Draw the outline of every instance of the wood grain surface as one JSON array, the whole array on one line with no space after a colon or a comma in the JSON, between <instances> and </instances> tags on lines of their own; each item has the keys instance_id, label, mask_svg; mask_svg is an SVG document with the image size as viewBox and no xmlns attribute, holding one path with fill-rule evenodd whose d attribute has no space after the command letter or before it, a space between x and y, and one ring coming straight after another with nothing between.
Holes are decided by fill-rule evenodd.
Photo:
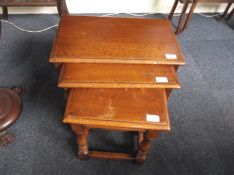
<instances>
[{"instance_id":1,"label":"wood grain surface","mask_svg":"<svg viewBox=\"0 0 234 175\"><path fill-rule=\"evenodd\" d=\"M101 129L101 126L108 127L113 129L116 127L137 129L160 130L170 130L168 111L166 94L164 89L104 89L82 88L80 89L71 89L68 100L65 115L64 122L72 124L79 124L92 126L97 126ZM147 121L147 115L158 115L161 121L155 122Z\"/></svg>"},{"instance_id":2,"label":"wood grain surface","mask_svg":"<svg viewBox=\"0 0 234 175\"><path fill-rule=\"evenodd\" d=\"M100 64L80 63L75 64L64 64L60 74L59 83L59 87L66 88L79 88L84 87L89 88L180 88L180 85L177 79L175 71L173 66L157 65L152 65L130 64ZM167 79L169 82L164 82L156 81L156 77L158 78L162 77Z\"/></svg>"},{"instance_id":3,"label":"wood grain surface","mask_svg":"<svg viewBox=\"0 0 234 175\"><path fill-rule=\"evenodd\" d=\"M61 19L57 35L51 55L50 62L78 63L82 62L103 63L125 63L148 64L160 64L183 65L185 62L171 25L170 20L160 19L118 18L108 17L73 16L68 16L64 15ZM177 59L167 59L165 54L173 54L177 56Z\"/></svg>"}]
</instances>

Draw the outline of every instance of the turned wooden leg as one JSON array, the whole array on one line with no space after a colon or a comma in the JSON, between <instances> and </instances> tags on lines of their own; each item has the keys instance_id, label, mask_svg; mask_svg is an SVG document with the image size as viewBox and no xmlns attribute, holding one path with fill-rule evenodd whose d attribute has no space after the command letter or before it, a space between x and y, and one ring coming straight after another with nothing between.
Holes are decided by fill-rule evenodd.
<instances>
[{"instance_id":1,"label":"turned wooden leg","mask_svg":"<svg viewBox=\"0 0 234 175\"><path fill-rule=\"evenodd\" d=\"M136 158L135 163L139 165L140 165L144 164L146 157L146 156L150 149L151 145L151 141L159 136L159 132L155 131L146 131L144 134L143 139L140 144L138 152Z\"/></svg>"},{"instance_id":2,"label":"turned wooden leg","mask_svg":"<svg viewBox=\"0 0 234 175\"><path fill-rule=\"evenodd\" d=\"M182 30L185 30L187 28L191 18L193 14L193 12L197 4L198 0L193 0L193 2L188 15L183 28Z\"/></svg>"},{"instance_id":3,"label":"turned wooden leg","mask_svg":"<svg viewBox=\"0 0 234 175\"><path fill-rule=\"evenodd\" d=\"M64 95L66 102L69 96L70 89L68 88L64 88Z\"/></svg>"},{"instance_id":4,"label":"turned wooden leg","mask_svg":"<svg viewBox=\"0 0 234 175\"><path fill-rule=\"evenodd\" d=\"M78 153L78 158L81 160L86 160L88 157L88 139L89 129L87 127L80 125L72 125L72 128L75 133L77 136Z\"/></svg>"},{"instance_id":5,"label":"turned wooden leg","mask_svg":"<svg viewBox=\"0 0 234 175\"><path fill-rule=\"evenodd\" d=\"M63 64L61 63L53 63L55 69L56 69L58 76L60 76L61 69L63 68Z\"/></svg>"},{"instance_id":6,"label":"turned wooden leg","mask_svg":"<svg viewBox=\"0 0 234 175\"><path fill-rule=\"evenodd\" d=\"M8 8L5 6L2 7L3 19L7 19L8 17Z\"/></svg>"},{"instance_id":7,"label":"turned wooden leg","mask_svg":"<svg viewBox=\"0 0 234 175\"><path fill-rule=\"evenodd\" d=\"M176 32L176 34L178 34L182 31L182 27L184 23L184 20L187 8L188 8L189 0L185 0L184 3L182 11L180 17L178 26Z\"/></svg>"},{"instance_id":8,"label":"turned wooden leg","mask_svg":"<svg viewBox=\"0 0 234 175\"><path fill-rule=\"evenodd\" d=\"M79 135L77 139L78 149L79 149L78 152L78 158L81 160L87 159L88 157L88 136L89 130L87 128L83 128L83 131L79 133Z\"/></svg>"},{"instance_id":9,"label":"turned wooden leg","mask_svg":"<svg viewBox=\"0 0 234 175\"><path fill-rule=\"evenodd\" d=\"M172 89L166 89L166 94L167 100L168 100L172 91Z\"/></svg>"},{"instance_id":10,"label":"turned wooden leg","mask_svg":"<svg viewBox=\"0 0 234 175\"><path fill-rule=\"evenodd\" d=\"M178 4L178 1L180 0L175 0L175 1L172 8L168 17L169 20L171 21L174 14L176 8Z\"/></svg>"},{"instance_id":11,"label":"turned wooden leg","mask_svg":"<svg viewBox=\"0 0 234 175\"><path fill-rule=\"evenodd\" d=\"M139 149L142 142L144 138L144 132L140 132L142 131L138 132L138 149Z\"/></svg>"},{"instance_id":12,"label":"turned wooden leg","mask_svg":"<svg viewBox=\"0 0 234 175\"><path fill-rule=\"evenodd\" d=\"M178 65L174 65L174 69L176 73L177 72L179 67Z\"/></svg>"},{"instance_id":13,"label":"turned wooden leg","mask_svg":"<svg viewBox=\"0 0 234 175\"><path fill-rule=\"evenodd\" d=\"M61 63L54 63L54 66L58 73L59 72L60 72L61 69L63 64Z\"/></svg>"},{"instance_id":14,"label":"turned wooden leg","mask_svg":"<svg viewBox=\"0 0 234 175\"><path fill-rule=\"evenodd\" d=\"M234 8L233 8L229 15L225 18L227 20L231 19L231 18L234 14Z\"/></svg>"}]
</instances>

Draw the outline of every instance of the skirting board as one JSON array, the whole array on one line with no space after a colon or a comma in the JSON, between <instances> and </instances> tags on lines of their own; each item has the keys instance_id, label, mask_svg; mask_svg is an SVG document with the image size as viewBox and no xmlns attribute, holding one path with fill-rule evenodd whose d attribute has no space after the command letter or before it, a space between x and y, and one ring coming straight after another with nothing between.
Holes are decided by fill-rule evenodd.
<instances>
[{"instance_id":1,"label":"skirting board","mask_svg":"<svg viewBox=\"0 0 234 175\"><path fill-rule=\"evenodd\" d=\"M152 7L147 8L145 7L141 9L139 8L131 9L127 9L125 6L124 10L121 6L113 8L114 7L109 7L105 6L106 10L101 7L97 6L95 10L92 5L92 7L86 6L83 9L81 4L81 6L73 7L69 7L69 4L68 6L69 12L73 14L78 13L169 13L171 9L172 4L160 8L160 4L159 4L153 8ZM9 7L9 14L55 14L58 12L57 11L56 7ZM195 10L195 13L217 13L222 12L225 10L226 4L198 4ZM182 5L180 4L179 3L176 13L180 13L181 11ZM0 13L2 13L2 9L0 7Z\"/></svg>"}]
</instances>

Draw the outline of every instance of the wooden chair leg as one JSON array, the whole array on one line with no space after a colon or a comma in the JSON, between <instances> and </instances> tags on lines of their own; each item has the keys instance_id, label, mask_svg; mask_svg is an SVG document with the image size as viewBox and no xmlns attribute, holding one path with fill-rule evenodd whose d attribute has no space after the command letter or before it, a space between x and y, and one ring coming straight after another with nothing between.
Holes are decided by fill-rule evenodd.
<instances>
[{"instance_id":1,"label":"wooden chair leg","mask_svg":"<svg viewBox=\"0 0 234 175\"><path fill-rule=\"evenodd\" d=\"M234 8L233 8L229 15L225 18L227 20L231 19L231 18L234 14Z\"/></svg>"},{"instance_id":2,"label":"wooden chair leg","mask_svg":"<svg viewBox=\"0 0 234 175\"><path fill-rule=\"evenodd\" d=\"M227 14L232 4L233 3L228 3L228 4L224 12L220 17L220 18L224 18Z\"/></svg>"},{"instance_id":3,"label":"wooden chair leg","mask_svg":"<svg viewBox=\"0 0 234 175\"><path fill-rule=\"evenodd\" d=\"M175 0L175 1L168 17L168 19L171 21L172 20L175 10L178 4L178 1L180 0Z\"/></svg>"},{"instance_id":4,"label":"wooden chair leg","mask_svg":"<svg viewBox=\"0 0 234 175\"><path fill-rule=\"evenodd\" d=\"M195 8L197 4L198 0L193 0L193 2L188 15L183 28L182 30L188 29L187 28L193 14Z\"/></svg>"},{"instance_id":5,"label":"wooden chair leg","mask_svg":"<svg viewBox=\"0 0 234 175\"><path fill-rule=\"evenodd\" d=\"M5 6L2 7L3 19L7 19L8 17L8 8Z\"/></svg>"},{"instance_id":6,"label":"wooden chair leg","mask_svg":"<svg viewBox=\"0 0 234 175\"><path fill-rule=\"evenodd\" d=\"M136 158L135 163L139 165L140 165L144 164L146 157L146 156L150 149L151 145L151 141L159 136L159 132L155 131L148 131L146 132L145 132L143 137L143 141L141 141L138 152Z\"/></svg>"},{"instance_id":7,"label":"wooden chair leg","mask_svg":"<svg viewBox=\"0 0 234 175\"><path fill-rule=\"evenodd\" d=\"M1 19L0 21L0 40L1 38Z\"/></svg>"},{"instance_id":8,"label":"wooden chair leg","mask_svg":"<svg viewBox=\"0 0 234 175\"><path fill-rule=\"evenodd\" d=\"M182 11L180 17L178 27L177 26L176 34L178 34L182 31L182 27L184 22L184 19L187 8L188 8L189 0L185 0L184 3Z\"/></svg>"},{"instance_id":9,"label":"wooden chair leg","mask_svg":"<svg viewBox=\"0 0 234 175\"><path fill-rule=\"evenodd\" d=\"M88 157L88 141L89 129L84 126L78 125L72 125L72 128L75 133L77 136L78 153L78 158L81 160L86 160Z\"/></svg>"},{"instance_id":10,"label":"wooden chair leg","mask_svg":"<svg viewBox=\"0 0 234 175\"><path fill-rule=\"evenodd\" d=\"M57 0L57 6L58 12L60 16L62 15L69 14L67 7L66 2L65 0Z\"/></svg>"}]
</instances>

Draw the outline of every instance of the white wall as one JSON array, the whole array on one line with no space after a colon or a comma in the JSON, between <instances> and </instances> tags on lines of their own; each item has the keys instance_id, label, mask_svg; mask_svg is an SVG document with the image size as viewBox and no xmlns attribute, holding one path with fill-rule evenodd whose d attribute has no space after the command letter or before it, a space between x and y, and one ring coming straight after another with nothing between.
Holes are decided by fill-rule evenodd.
<instances>
[{"instance_id":1,"label":"white wall","mask_svg":"<svg viewBox=\"0 0 234 175\"><path fill-rule=\"evenodd\" d=\"M128 13L168 13L170 10L173 4L174 0L67 0L67 4L68 8L71 13L119 13L123 12ZM17 13L15 14L24 13L57 13L57 11L55 7L36 7L32 8L26 7L17 8L11 7L13 8L9 8L9 13ZM223 12L226 6L226 4L198 4L196 8L195 12ZM182 6L180 3L176 12L180 12Z\"/></svg>"}]
</instances>

